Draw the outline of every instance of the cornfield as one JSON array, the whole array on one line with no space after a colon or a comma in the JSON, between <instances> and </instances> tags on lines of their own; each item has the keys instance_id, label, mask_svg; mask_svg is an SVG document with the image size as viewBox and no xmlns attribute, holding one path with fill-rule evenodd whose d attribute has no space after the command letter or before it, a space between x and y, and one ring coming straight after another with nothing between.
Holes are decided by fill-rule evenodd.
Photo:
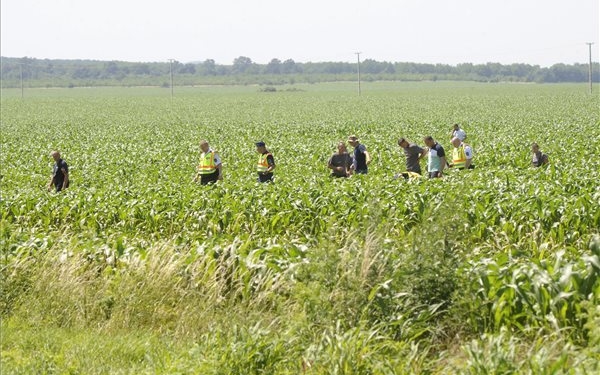
<instances>
[{"instance_id":1,"label":"cornfield","mask_svg":"<svg viewBox=\"0 0 600 375\"><path fill-rule=\"evenodd\" d=\"M1 297L3 373L281 373L285 374L508 373L594 373L600 370L600 183L600 100L576 85L528 85L456 83L369 83L359 98L348 83L305 85L294 91L261 92L253 86L180 88L172 100L161 88L30 90L24 101L16 91L4 90L2 98L0 232L2 244ZM404 167L404 155L395 142L402 136L423 146L422 138L430 134L450 153L449 133L452 123L461 123L475 152L474 171L449 170L442 179L393 179ZM373 158L368 175L330 179L326 160L349 134L357 134ZM192 182L202 138L207 140L223 159L224 181L205 187ZM58 148L70 167L71 188L57 194L45 192L53 162L48 153ZM264 140L276 160L275 184L257 184L255 141ZM548 167L531 168L530 143L537 142L550 158Z\"/></svg>"}]
</instances>

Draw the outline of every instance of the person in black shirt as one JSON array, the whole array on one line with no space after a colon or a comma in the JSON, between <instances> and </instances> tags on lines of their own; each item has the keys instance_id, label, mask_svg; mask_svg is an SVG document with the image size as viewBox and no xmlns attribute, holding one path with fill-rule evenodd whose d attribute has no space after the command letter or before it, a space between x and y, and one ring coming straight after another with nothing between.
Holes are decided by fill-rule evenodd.
<instances>
[{"instance_id":1,"label":"person in black shirt","mask_svg":"<svg viewBox=\"0 0 600 375\"><path fill-rule=\"evenodd\" d=\"M69 187L69 179L68 166L66 162L62 159L58 151L52 151L51 155L55 162L54 166L50 181L47 188L49 192L53 184L55 187L57 193Z\"/></svg>"},{"instance_id":2,"label":"person in black shirt","mask_svg":"<svg viewBox=\"0 0 600 375\"><path fill-rule=\"evenodd\" d=\"M348 153L344 141L340 141L337 146L338 152L334 153L330 158L328 162L328 168L332 170L331 177L347 177L351 174L352 158Z\"/></svg>"}]
</instances>

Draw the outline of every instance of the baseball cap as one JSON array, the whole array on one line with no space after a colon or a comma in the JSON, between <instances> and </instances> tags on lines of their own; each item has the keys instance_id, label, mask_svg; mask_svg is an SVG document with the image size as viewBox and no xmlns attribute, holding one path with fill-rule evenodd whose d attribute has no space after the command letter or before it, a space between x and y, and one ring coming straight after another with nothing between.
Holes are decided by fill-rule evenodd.
<instances>
[{"instance_id":1,"label":"baseball cap","mask_svg":"<svg viewBox=\"0 0 600 375\"><path fill-rule=\"evenodd\" d=\"M265 142L261 141L259 141L255 143L257 147L264 147L266 146Z\"/></svg>"}]
</instances>

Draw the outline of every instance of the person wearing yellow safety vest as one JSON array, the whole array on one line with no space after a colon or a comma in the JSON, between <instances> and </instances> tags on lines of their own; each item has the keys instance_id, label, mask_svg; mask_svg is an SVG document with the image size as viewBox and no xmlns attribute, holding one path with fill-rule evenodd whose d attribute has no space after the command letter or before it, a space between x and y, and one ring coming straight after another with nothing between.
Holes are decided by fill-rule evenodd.
<instances>
[{"instance_id":1,"label":"person wearing yellow safety vest","mask_svg":"<svg viewBox=\"0 0 600 375\"><path fill-rule=\"evenodd\" d=\"M201 154L196 176L194 178L194 183L200 178L200 185L206 185L223 179L222 174L222 163L218 154L213 150L210 147L206 140L202 140L200 143Z\"/></svg>"},{"instance_id":2,"label":"person wearing yellow safety vest","mask_svg":"<svg viewBox=\"0 0 600 375\"><path fill-rule=\"evenodd\" d=\"M259 155L257 164L258 180L260 182L273 182L273 171L275 168L275 164L273 155L268 151L264 142L260 141L256 143L256 150Z\"/></svg>"},{"instance_id":3,"label":"person wearing yellow safety vest","mask_svg":"<svg viewBox=\"0 0 600 375\"><path fill-rule=\"evenodd\" d=\"M452 151L452 162L450 166L461 170L464 169L474 169L474 165L472 163L473 153L471 147L463 142L458 137L454 137L451 142L454 148Z\"/></svg>"}]
</instances>

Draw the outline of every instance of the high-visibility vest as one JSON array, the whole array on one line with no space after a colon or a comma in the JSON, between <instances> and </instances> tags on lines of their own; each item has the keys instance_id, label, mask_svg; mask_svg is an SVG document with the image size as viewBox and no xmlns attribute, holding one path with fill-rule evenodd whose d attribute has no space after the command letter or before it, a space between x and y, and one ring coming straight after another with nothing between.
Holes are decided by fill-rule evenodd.
<instances>
[{"instance_id":1,"label":"high-visibility vest","mask_svg":"<svg viewBox=\"0 0 600 375\"><path fill-rule=\"evenodd\" d=\"M203 175L205 174L209 174L213 173L217 170L217 166L215 164L214 156L215 152L213 151L208 151L210 152L203 153L201 154L200 159L200 163L198 167L198 173Z\"/></svg>"},{"instance_id":2,"label":"high-visibility vest","mask_svg":"<svg viewBox=\"0 0 600 375\"><path fill-rule=\"evenodd\" d=\"M464 168L467 160L464 148L464 144L462 144L458 147L454 147L452 154L452 159L454 167L460 168Z\"/></svg>"},{"instance_id":3,"label":"high-visibility vest","mask_svg":"<svg viewBox=\"0 0 600 375\"><path fill-rule=\"evenodd\" d=\"M269 167L268 163L267 158L272 155L269 151L267 153L259 155L257 167L257 171L260 173L266 172L267 171Z\"/></svg>"}]
</instances>

